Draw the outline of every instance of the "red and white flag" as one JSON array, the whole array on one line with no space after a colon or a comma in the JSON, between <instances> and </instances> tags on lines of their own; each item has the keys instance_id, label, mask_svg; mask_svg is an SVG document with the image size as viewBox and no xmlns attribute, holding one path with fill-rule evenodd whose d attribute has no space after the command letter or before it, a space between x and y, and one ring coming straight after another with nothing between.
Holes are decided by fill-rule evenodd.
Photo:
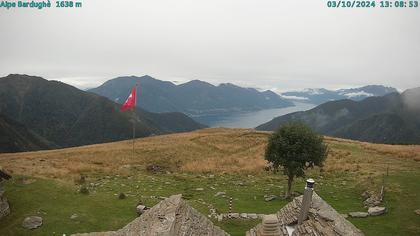
<instances>
[{"instance_id":1,"label":"red and white flag","mask_svg":"<svg viewBox=\"0 0 420 236\"><path fill-rule=\"evenodd\" d=\"M123 112L129 109L135 108L136 104L136 86L134 86L129 96L121 108L122 113Z\"/></svg>"}]
</instances>

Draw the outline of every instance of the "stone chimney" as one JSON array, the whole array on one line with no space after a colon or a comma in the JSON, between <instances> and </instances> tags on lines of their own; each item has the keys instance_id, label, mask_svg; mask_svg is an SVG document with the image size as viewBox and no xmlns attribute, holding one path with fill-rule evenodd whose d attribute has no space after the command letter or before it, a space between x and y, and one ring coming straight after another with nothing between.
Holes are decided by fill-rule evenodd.
<instances>
[{"instance_id":1,"label":"stone chimney","mask_svg":"<svg viewBox=\"0 0 420 236\"><path fill-rule=\"evenodd\" d=\"M312 199L313 189L315 182L312 178L311 178L306 181L306 185L302 201L301 210L298 220L298 225L302 224L302 222L306 220L308 216L309 209L311 205Z\"/></svg>"},{"instance_id":2,"label":"stone chimney","mask_svg":"<svg viewBox=\"0 0 420 236\"><path fill-rule=\"evenodd\" d=\"M262 227L260 233L257 235L262 236L278 236L282 235L280 233L279 222L277 216L278 215L272 214L270 215L264 215L262 222Z\"/></svg>"}]
</instances>

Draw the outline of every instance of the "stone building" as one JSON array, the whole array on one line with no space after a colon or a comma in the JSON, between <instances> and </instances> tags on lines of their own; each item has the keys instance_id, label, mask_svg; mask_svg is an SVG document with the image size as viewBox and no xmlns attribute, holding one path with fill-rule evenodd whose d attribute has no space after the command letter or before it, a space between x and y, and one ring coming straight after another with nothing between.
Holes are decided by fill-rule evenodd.
<instances>
[{"instance_id":1,"label":"stone building","mask_svg":"<svg viewBox=\"0 0 420 236\"><path fill-rule=\"evenodd\" d=\"M137 235L146 236L192 236L196 235L205 236L227 236L228 234L215 225L207 218L191 207L182 199L181 195L174 195L162 201L147 211L130 223L121 229L116 231L80 234L76 234L73 236L139 236Z\"/></svg>"},{"instance_id":2,"label":"stone building","mask_svg":"<svg viewBox=\"0 0 420 236\"><path fill-rule=\"evenodd\" d=\"M348 221L320 197L317 194L307 187L303 196L296 197L289 203L281 209L276 214L263 216L263 222L247 232L246 236L332 236L360 236L365 235L349 221ZM307 205L306 212L304 206Z\"/></svg>"}]
</instances>

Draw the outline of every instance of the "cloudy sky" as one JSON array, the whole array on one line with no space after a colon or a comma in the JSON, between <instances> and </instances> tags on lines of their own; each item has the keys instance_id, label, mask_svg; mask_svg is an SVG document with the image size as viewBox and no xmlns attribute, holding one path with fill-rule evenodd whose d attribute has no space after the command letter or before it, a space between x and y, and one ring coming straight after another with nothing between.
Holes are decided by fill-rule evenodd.
<instances>
[{"instance_id":1,"label":"cloudy sky","mask_svg":"<svg viewBox=\"0 0 420 236\"><path fill-rule=\"evenodd\" d=\"M113 77L124 75L150 75L158 79L173 81L204 80L214 84L229 82L241 85L280 91L313 87L338 88L374 84L383 84L403 89L420 86L420 9L328 9L325 0L300 1L292 0L155 0L151 1L135 0L84 0L82 9L22 9L0 10L0 77L12 73L22 73L42 76L47 79L60 80L82 88L93 87Z\"/></svg>"}]
</instances>

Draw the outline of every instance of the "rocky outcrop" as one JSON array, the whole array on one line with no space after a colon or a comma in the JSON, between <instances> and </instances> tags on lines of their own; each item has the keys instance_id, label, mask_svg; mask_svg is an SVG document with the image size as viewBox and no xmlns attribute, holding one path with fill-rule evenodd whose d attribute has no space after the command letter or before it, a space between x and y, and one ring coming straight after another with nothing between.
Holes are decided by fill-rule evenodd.
<instances>
[{"instance_id":1,"label":"rocky outcrop","mask_svg":"<svg viewBox=\"0 0 420 236\"><path fill-rule=\"evenodd\" d=\"M174 236L172 235L187 236L199 235L208 236L226 236L228 234L219 228L214 226L212 222L193 208L188 205L181 197L181 195L174 195L162 201L150 209L146 211L139 217L121 229L116 231L80 234L74 234L74 236L135 236L139 235L144 236L153 236L157 235L162 236Z\"/></svg>"},{"instance_id":2,"label":"rocky outcrop","mask_svg":"<svg viewBox=\"0 0 420 236\"><path fill-rule=\"evenodd\" d=\"M4 195L4 191L0 185L0 219L10 214L10 208L7 199Z\"/></svg>"}]
</instances>

